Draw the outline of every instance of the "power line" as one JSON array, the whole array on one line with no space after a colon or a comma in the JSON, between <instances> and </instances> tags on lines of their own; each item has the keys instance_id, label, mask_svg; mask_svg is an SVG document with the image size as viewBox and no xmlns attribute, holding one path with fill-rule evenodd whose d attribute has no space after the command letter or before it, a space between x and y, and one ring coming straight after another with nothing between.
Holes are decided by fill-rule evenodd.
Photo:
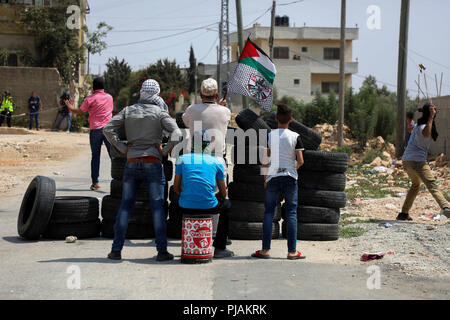
<instances>
[{"instance_id":1,"label":"power line","mask_svg":"<svg viewBox=\"0 0 450 320\"><path fill-rule=\"evenodd\" d=\"M213 43L211 47L205 55L200 59L199 58L199 62L201 62L203 60L209 55L216 44L219 38L219 36L217 36L217 37Z\"/></svg>"},{"instance_id":2,"label":"power line","mask_svg":"<svg viewBox=\"0 0 450 320\"><path fill-rule=\"evenodd\" d=\"M217 23L215 23L204 26L195 28L185 31L172 34L158 37L144 40L126 43L111 45L108 46L109 48L114 47L126 46L131 45L149 42L162 39L165 39L187 33L206 28L207 27L211 26Z\"/></svg>"}]
</instances>

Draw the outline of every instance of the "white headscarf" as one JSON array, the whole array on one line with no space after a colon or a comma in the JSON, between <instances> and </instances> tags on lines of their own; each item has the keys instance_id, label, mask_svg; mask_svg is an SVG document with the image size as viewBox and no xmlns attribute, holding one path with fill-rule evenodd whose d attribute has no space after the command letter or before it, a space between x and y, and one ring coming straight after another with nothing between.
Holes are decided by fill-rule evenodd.
<instances>
[{"instance_id":1,"label":"white headscarf","mask_svg":"<svg viewBox=\"0 0 450 320\"><path fill-rule=\"evenodd\" d=\"M160 88L159 84L156 80L152 79L147 79L142 85L140 93L140 98L143 102L153 104L158 106L163 110L167 112L168 112L168 107L167 105L162 98L158 95L160 92Z\"/></svg>"}]
</instances>

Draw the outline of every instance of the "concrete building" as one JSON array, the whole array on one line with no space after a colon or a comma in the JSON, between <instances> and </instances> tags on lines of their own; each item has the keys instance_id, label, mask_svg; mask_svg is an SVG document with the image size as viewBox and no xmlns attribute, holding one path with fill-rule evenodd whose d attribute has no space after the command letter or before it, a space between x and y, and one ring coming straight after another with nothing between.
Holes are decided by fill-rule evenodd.
<instances>
[{"instance_id":1,"label":"concrete building","mask_svg":"<svg viewBox=\"0 0 450 320\"><path fill-rule=\"evenodd\" d=\"M20 18L20 14L27 6L56 7L61 5L61 1L55 0L0 0L0 50L3 54L7 53L7 66L16 67L16 66L23 67L29 66L26 60L27 56L39 62L40 55L36 38L21 27L19 22ZM76 87L81 87L84 83L87 71L86 64L80 64L73 84ZM86 13L89 13L89 5L87 0L73 0L72 2L85 10L81 10L81 23L86 25ZM81 28L78 31L78 39L80 47L85 42L86 34Z\"/></svg>"},{"instance_id":2,"label":"concrete building","mask_svg":"<svg viewBox=\"0 0 450 320\"><path fill-rule=\"evenodd\" d=\"M327 96L331 89L338 93L339 87L340 28L306 27L290 27L289 22L274 26L274 55L273 60L277 69L277 73L274 84L277 91L278 97L289 96L305 102L310 102L317 91ZM353 41L358 39L359 33L358 28L346 28L346 49L345 56L346 86L352 86L352 74L358 73L358 62L354 61L352 56L353 48ZM265 27L255 24L251 28L243 30L244 40L248 37L265 52L269 55L269 43L270 27ZM236 61L239 57L237 33L230 33L232 63L230 68L232 73L236 65ZM232 106L238 110L241 103L241 98L232 94ZM206 70L212 78L218 74L210 64ZM222 74L224 74L225 67L223 66Z\"/></svg>"},{"instance_id":3,"label":"concrete building","mask_svg":"<svg viewBox=\"0 0 450 320\"><path fill-rule=\"evenodd\" d=\"M58 0L0 0L0 60L7 55L7 59L0 61L0 91L9 90L15 99L17 107L14 113L15 115L24 113L28 111L27 104L31 91L35 91L40 96L46 112L42 115L41 127L51 127L56 115L59 106L58 102L62 91L69 89L77 105L80 95L80 89L84 88L87 71L86 63L80 64L73 80L67 85L62 82L57 68L41 68L30 65L27 61L27 56L35 61L40 61L40 53L38 47L37 39L22 28L19 22L21 12L29 6L50 7L57 7L63 4ZM81 10L81 24L86 25L86 14L90 12L87 0L72 0L73 4L80 6ZM78 42L81 47L86 39L85 33L80 27L78 31Z\"/></svg>"}]
</instances>

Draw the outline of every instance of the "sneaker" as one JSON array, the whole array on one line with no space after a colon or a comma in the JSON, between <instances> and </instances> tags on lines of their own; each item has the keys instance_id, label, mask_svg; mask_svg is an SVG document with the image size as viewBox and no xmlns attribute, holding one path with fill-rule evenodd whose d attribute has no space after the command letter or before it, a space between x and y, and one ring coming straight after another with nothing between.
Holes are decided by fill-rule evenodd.
<instances>
[{"instance_id":1,"label":"sneaker","mask_svg":"<svg viewBox=\"0 0 450 320\"><path fill-rule=\"evenodd\" d=\"M442 208L441 215L444 215L448 218L450 218L450 208L447 207L443 209Z\"/></svg>"},{"instance_id":2,"label":"sneaker","mask_svg":"<svg viewBox=\"0 0 450 320\"><path fill-rule=\"evenodd\" d=\"M406 213L401 212L401 214L400 212L396 218L396 220L401 220L405 221L404 220L410 221L414 220L408 215L410 214Z\"/></svg>"},{"instance_id":3,"label":"sneaker","mask_svg":"<svg viewBox=\"0 0 450 320\"><path fill-rule=\"evenodd\" d=\"M90 190L95 190L93 191L98 190L102 188L97 184L93 184L90 186Z\"/></svg>"},{"instance_id":4,"label":"sneaker","mask_svg":"<svg viewBox=\"0 0 450 320\"><path fill-rule=\"evenodd\" d=\"M107 258L114 260L121 260L121 251L112 251L108 254Z\"/></svg>"},{"instance_id":5,"label":"sneaker","mask_svg":"<svg viewBox=\"0 0 450 320\"><path fill-rule=\"evenodd\" d=\"M173 260L174 258L174 256L168 252L162 253L159 252L156 259L158 261L162 261Z\"/></svg>"},{"instance_id":6,"label":"sneaker","mask_svg":"<svg viewBox=\"0 0 450 320\"><path fill-rule=\"evenodd\" d=\"M215 249L214 254L214 258L221 258L232 257L234 256L234 252L230 250L226 249Z\"/></svg>"}]
</instances>

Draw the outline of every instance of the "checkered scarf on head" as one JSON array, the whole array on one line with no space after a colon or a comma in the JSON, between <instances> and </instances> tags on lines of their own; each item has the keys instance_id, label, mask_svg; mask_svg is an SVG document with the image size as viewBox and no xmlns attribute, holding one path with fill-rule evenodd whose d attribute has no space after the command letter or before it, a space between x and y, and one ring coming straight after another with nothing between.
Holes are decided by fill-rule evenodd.
<instances>
[{"instance_id":1,"label":"checkered scarf on head","mask_svg":"<svg viewBox=\"0 0 450 320\"><path fill-rule=\"evenodd\" d=\"M158 95L160 92L160 88L159 83L155 80L151 79L147 79L142 85L140 92L140 99L143 103L152 104L159 106L162 110L167 111L168 111L168 107L167 105L162 98Z\"/></svg>"}]
</instances>

